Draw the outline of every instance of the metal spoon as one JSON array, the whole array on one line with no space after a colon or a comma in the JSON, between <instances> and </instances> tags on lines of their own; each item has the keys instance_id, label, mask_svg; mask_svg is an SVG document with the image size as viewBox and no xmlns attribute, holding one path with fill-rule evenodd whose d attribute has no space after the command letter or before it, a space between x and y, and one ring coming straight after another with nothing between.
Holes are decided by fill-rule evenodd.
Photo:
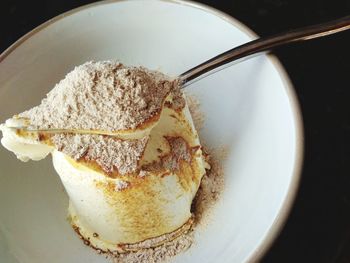
<instances>
[{"instance_id":1,"label":"metal spoon","mask_svg":"<svg viewBox=\"0 0 350 263\"><path fill-rule=\"evenodd\" d=\"M223 69L231 65L231 63L239 59L264 51L287 44L294 42L308 40L333 34L350 29L350 15L342 18L328 22L289 31L267 37L259 38L229 50L212 58L185 72L179 76L182 83L183 88L207 76Z\"/></svg>"},{"instance_id":2,"label":"metal spoon","mask_svg":"<svg viewBox=\"0 0 350 263\"><path fill-rule=\"evenodd\" d=\"M183 88L207 76L223 69L231 65L231 63L245 57L280 46L294 42L308 40L333 34L350 29L350 15L342 18L325 23L306 27L282 33L268 37L260 38L249 42L229 50L210 59L183 73L179 77ZM9 127L17 130L20 129L24 131L32 132L55 133L78 133L74 130L58 129L52 130L28 129L25 127ZM87 130L77 132L84 134L96 134L120 137L122 135L110 132Z\"/></svg>"}]
</instances>

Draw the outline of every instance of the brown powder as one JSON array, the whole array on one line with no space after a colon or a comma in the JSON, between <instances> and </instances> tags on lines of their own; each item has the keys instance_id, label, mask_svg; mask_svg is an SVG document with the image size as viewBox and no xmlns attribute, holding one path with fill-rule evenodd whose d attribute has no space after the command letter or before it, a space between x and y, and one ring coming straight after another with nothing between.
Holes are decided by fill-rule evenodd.
<instances>
[{"instance_id":1,"label":"brown powder","mask_svg":"<svg viewBox=\"0 0 350 263\"><path fill-rule=\"evenodd\" d=\"M141 249L147 249L156 247L172 241L173 240L185 234L187 234L192 231L192 228L194 220L192 216L186 223L179 228L172 232L156 237L148 239L145 240L137 243L131 244L127 244L119 245L119 247L125 251L133 251L133 252L137 251Z\"/></svg>"},{"instance_id":2,"label":"brown powder","mask_svg":"<svg viewBox=\"0 0 350 263\"><path fill-rule=\"evenodd\" d=\"M228 151L226 147L223 147L215 151L214 149L204 150L208 153L207 156L207 160L211 167L202 178L200 186L192 205L192 211L195 215L196 224L206 224L210 217L213 206L214 207L223 191L224 185L224 171L222 163L226 159Z\"/></svg>"},{"instance_id":3,"label":"brown powder","mask_svg":"<svg viewBox=\"0 0 350 263\"><path fill-rule=\"evenodd\" d=\"M226 146L216 149L210 149L204 146L204 152L207 153L207 161L211 167L203 177L201 183L200 187L194 200L192 205L193 213L195 214L196 224L205 224L210 216L211 208L214 206L223 190L224 184L224 176L222 163L226 159L228 154L228 150ZM186 99L195 127L200 134L200 129L202 129L204 125L205 117L204 113L200 110L200 101L194 95L190 94L186 94Z\"/></svg>"},{"instance_id":4,"label":"brown powder","mask_svg":"<svg viewBox=\"0 0 350 263\"><path fill-rule=\"evenodd\" d=\"M130 129L135 129L160 113L165 99L171 91L174 95L174 103L181 105L183 100L177 79L171 79L167 76L159 72L149 70L142 67L127 67L118 62L104 61L100 62L89 62L77 67L71 72L50 91L40 105L18 115L27 118L31 121L29 128L40 129L100 130L105 131L112 131ZM116 170L121 174L131 173L136 171L138 167L138 162L142 156L148 139L144 138L139 140L120 140L113 138L96 135L68 134L57 134L52 137L52 141L58 149L76 160L83 158L88 161L95 161L105 172L110 173Z\"/></svg>"},{"instance_id":5,"label":"brown powder","mask_svg":"<svg viewBox=\"0 0 350 263\"><path fill-rule=\"evenodd\" d=\"M191 217L185 224L178 229L170 233L165 234L161 236L149 239L133 244L120 244L118 247L125 252L120 252L108 250L102 250L96 247L91 243L89 238L87 239L80 233L80 228L73 224L72 225L74 230L83 241L85 245L89 246L95 250L99 254L104 254L107 258L111 258L113 262L128 263L126 262L137 263L158 263L163 262L180 253L188 249L193 244L193 218ZM98 237L98 233L93 233L93 237Z\"/></svg>"},{"instance_id":6,"label":"brown powder","mask_svg":"<svg viewBox=\"0 0 350 263\"><path fill-rule=\"evenodd\" d=\"M148 171L142 170L140 170L139 175L140 177L144 177L148 175Z\"/></svg>"},{"instance_id":7,"label":"brown powder","mask_svg":"<svg viewBox=\"0 0 350 263\"><path fill-rule=\"evenodd\" d=\"M116 182L115 187L115 191L121 191L128 188L129 187L129 183L128 182L119 180L119 181Z\"/></svg>"},{"instance_id":8,"label":"brown powder","mask_svg":"<svg viewBox=\"0 0 350 263\"><path fill-rule=\"evenodd\" d=\"M121 254L113 259L113 263L159 263L167 261L181 252L188 250L191 246L193 242L193 231L190 231L180 236L171 241L167 242L160 246L153 248L143 249L133 252Z\"/></svg>"},{"instance_id":9,"label":"brown powder","mask_svg":"<svg viewBox=\"0 0 350 263\"><path fill-rule=\"evenodd\" d=\"M133 129L142 124L153 116L157 115L161 109L165 98L170 91L178 86L178 80L173 80L159 72L146 69L142 67L127 67L118 62L108 61L100 62L89 62L77 67L72 71L52 89L42 101L40 105L20 114L19 117L24 117L29 119L31 124L31 128L38 129L74 129L95 130L112 131L129 129Z\"/></svg>"},{"instance_id":10,"label":"brown powder","mask_svg":"<svg viewBox=\"0 0 350 263\"><path fill-rule=\"evenodd\" d=\"M171 153L167 155L162 158L162 164L163 168L164 168L171 171L179 170L180 161L183 160L189 163L191 160L191 155L190 150L191 150L186 141L181 137L166 137L171 149Z\"/></svg>"},{"instance_id":11,"label":"brown powder","mask_svg":"<svg viewBox=\"0 0 350 263\"><path fill-rule=\"evenodd\" d=\"M171 91L173 91L172 93L173 99L171 104L170 102L170 107L174 109L175 110L181 110L185 107L186 103L185 99L184 99L182 90L180 89L180 85L178 80L175 80L174 82L174 86L175 88Z\"/></svg>"},{"instance_id":12,"label":"brown powder","mask_svg":"<svg viewBox=\"0 0 350 263\"><path fill-rule=\"evenodd\" d=\"M55 134L52 138L53 142L59 150L76 160L83 158L87 161L95 161L102 169L108 173L112 172L116 169L121 174L131 173L137 169L138 163L142 156L148 140L148 137L138 140L122 140L110 136L78 134Z\"/></svg>"},{"instance_id":13,"label":"brown powder","mask_svg":"<svg viewBox=\"0 0 350 263\"><path fill-rule=\"evenodd\" d=\"M186 94L186 99L189 110L191 114L194 125L198 132L202 129L204 125L205 117L204 113L201 111L200 107L200 103L198 99L193 95L189 94Z\"/></svg>"}]
</instances>

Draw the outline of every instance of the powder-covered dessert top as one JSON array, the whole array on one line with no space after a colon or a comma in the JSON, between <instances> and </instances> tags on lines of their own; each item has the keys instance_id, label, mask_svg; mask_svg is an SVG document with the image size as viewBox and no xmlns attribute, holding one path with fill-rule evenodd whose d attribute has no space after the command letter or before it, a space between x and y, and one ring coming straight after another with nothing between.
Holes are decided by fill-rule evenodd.
<instances>
[{"instance_id":1,"label":"powder-covered dessert top","mask_svg":"<svg viewBox=\"0 0 350 263\"><path fill-rule=\"evenodd\" d=\"M178 81L156 71L152 71L142 67L128 67L118 62L110 61L95 62L91 61L77 67L72 71L52 89L42 101L40 105L22 113L18 116L30 119L30 127L38 129L72 129L95 130L112 131L134 129L141 125L154 116L160 113L166 97L173 88L178 85Z\"/></svg>"}]
</instances>

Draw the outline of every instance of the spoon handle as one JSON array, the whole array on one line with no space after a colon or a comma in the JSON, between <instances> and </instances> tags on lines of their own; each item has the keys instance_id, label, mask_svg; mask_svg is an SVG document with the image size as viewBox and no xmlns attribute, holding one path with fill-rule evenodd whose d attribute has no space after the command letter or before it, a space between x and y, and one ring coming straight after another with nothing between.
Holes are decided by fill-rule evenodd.
<instances>
[{"instance_id":1,"label":"spoon handle","mask_svg":"<svg viewBox=\"0 0 350 263\"><path fill-rule=\"evenodd\" d=\"M275 47L284 45L293 42L308 40L333 34L349 29L350 29L350 15L342 18L328 22L320 24L305 27L293 30L267 37L257 39L236 47L216 56L183 73L179 77L182 82L184 87L204 77L220 70L228 66L229 63L241 58L260 52L268 50Z\"/></svg>"}]
</instances>

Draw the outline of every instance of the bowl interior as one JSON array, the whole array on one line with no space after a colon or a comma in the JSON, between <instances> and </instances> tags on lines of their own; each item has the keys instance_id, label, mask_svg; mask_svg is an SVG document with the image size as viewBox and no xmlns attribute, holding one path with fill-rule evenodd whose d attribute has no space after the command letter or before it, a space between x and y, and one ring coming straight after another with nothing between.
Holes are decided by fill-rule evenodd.
<instances>
[{"instance_id":1,"label":"bowl interior","mask_svg":"<svg viewBox=\"0 0 350 263\"><path fill-rule=\"evenodd\" d=\"M295 184L298 149L295 110L288 94L287 85L276 65L266 56L262 55L218 72L190 86L187 90L198 98L206 119L201 134L201 140L211 147L218 149L224 147L228 150L228 156L223 162L225 170L225 188L221 200L217 205L208 224L197 231L196 242L190 250L176 258L175 262L246 262L261 246L272 238L271 232L279 217L283 215L291 190ZM55 20L28 37L0 62L0 122L15 114L38 104L48 91L75 66L90 60L117 59L128 65L141 65L176 75L226 50L250 40L250 36L238 25L215 13L191 4L166 1L120 1L94 5ZM84 245L73 231L66 220L67 197L49 158L39 162L22 163L0 146L0 256L3 262L46 262L109 262L102 256L96 255L94 251Z\"/></svg>"}]
</instances>

